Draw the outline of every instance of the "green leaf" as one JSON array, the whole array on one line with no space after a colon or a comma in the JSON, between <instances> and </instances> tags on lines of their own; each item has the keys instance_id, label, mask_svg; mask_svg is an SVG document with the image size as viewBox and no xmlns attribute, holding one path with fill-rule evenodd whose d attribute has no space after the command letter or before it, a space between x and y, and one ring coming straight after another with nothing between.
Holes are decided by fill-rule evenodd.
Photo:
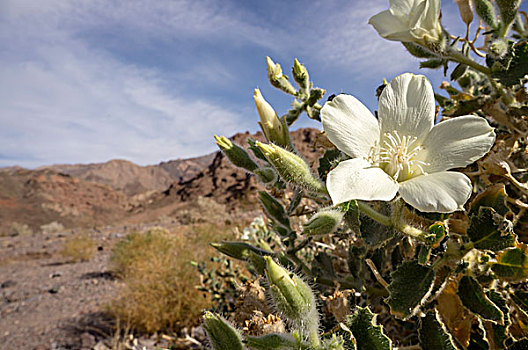
<instances>
[{"instance_id":1,"label":"green leaf","mask_svg":"<svg viewBox=\"0 0 528 350\"><path fill-rule=\"evenodd\" d=\"M344 219L349 228L355 232L360 234L361 220L360 222L359 210L358 205L356 200L353 200L340 205L345 213Z\"/></svg>"},{"instance_id":2,"label":"green leaf","mask_svg":"<svg viewBox=\"0 0 528 350\"><path fill-rule=\"evenodd\" d=\"M478 210L478 214L471 216L469 227L467 231L469 237L475 248L480 249L485 249L494 251L498 251L515 246L516 236L511 232L504 230L504 217L498 213L493 208L481 206Z\"/></svg>"},{"instance_id":3,"label":"green leaf","mask_svg":"<svg viewBox=\"0 0 528 350\"><path fill-rule=\"evenodd\" d=\"M340 324L345 333L345 346L351 349L362 350L378 350L391 349L391 341L383 332L382 326L375 324L375 315L367 308L356 307L352 315L348 315L345 324Z\"/></svg>"},{"instance_id":4,"label":"green leaf","mask_svg":"<svg viewBox=\"0 0 528 350\"><path fill-rule=\"evenodd\" d=\"M391 313L403 319L407 319L413 316L418 310L418 309L427 298L432 288L435 274L433 269L429 267L420 265L415 261L409 261L402 264L391 274L392 280L388 288L390 295L385 301L390 307Z\"/></svg>"},{"instance_id":5,"label":"green leaf","mask_svg":"<svg viewBox=\"0 0 528 350\"><path fill-rule=\"evenodd\" d=\"M504 325L500 325L489 321L485 321L484 325L486 332L486 337L490 343L492 348L501 349L505 348L504 342L508 339L508 334L507 327L510 323L510 320L508 316L509 310L507 306L506 301L501 295L501 294L493 290L491 290L486 294L492 302L498 306L505 316L504 321Z\"/></svg>"},{"instance_id":6,"label":"green leaf","mask_svg":"<svg viewBox=\"0 0 528 350\"><path fill-rule=\"evenodd\" d=\"M420 321L419 339L422 349L441 350L455 350L456 348L453 342L453 338L448 332L435 311L429 311Z\"/></svg>"},{"instance_id":7,"label":"green leaf","mask_svg":"<svg viewBox=\"0 0 528 350\"><path fill-rule=\"evenodd\" d=\"M527 74L528 70L528 41L523 41L515 44L512 49L510 55L512 55L511 60L506 70L500 70L492 72L492 77L498 79L501 83L505 85L510 86L521 83L521 79Z\"/></svg>"},{"instance_id":8,"label":"green leaf","mask_svg":"<svg viewBox=\"0 0 528 350\"><path fill-rule=\"evenodd\" d=\"M467 309L483 318L484 319L496 322L503 325L504 314L484 293L483 289L476 279L469 276L463 276L459 283L458 294L462 303Z\"/></svg>"},{"instance_id":9,"label":"green leaf","mask_svg":"<svg viewBox=\"0 0 528 350\"><path fill-rule=\"evenodd\" d=\"M528 317L528 292L521 291L517 291L512 294L510 294L510 295L512 299L518 307L521 312L527 317Z\"/></svg>"},{"instance_id":10,"label":"green leaf","mask_svg":"<svg viewBox=\"0 0 528 350\"><path fill-rule=\"evenodd\" d=\"M259 350L270 350L275 349L286 350L290 350L307 349L308 347L300 342L290 334L269 334L257 337L253 336L247 336L244 341L245 345L250 349Z\"/></svg>"},{"instance_id":11,"label":"green leaf","mask_svg":"<svg viewBox=\"0 0 528 350\"><path fill-rule=\"evenodd\" d=\"M319 159L319 163L318 172L319 176L322 180L326 180L327 175L332 168L336 166L341 156L341 152L337 149L331 149L325 151L324 155Z\"/></svg>"},{"instance_id":12,"label":"green leaf","mask_svg":"<svg viewBox=\"0 0 528 350\"><path fill-rule=\"evenodd\" d=\"M528 279L528 255L525 244L520 247L510 248L497 255L496 262L492 263L492 270L499 278L507 281L516 282L522 281Z\"/></svg>"},{"instance_id":13,"label":"green leaf","mask_svg":"<svg viewBox=\"0 0 528 350\"><path fill-rule=\"evenodd\" d=\"M424 68L435 69L442 67L444 64L444 60L442 59L438 59L434 58L432 59L426 60L419 63L419 67L420 69Z\"/></svg>"},{"instance_id":14,"label":"green leaf","mask_svg":"<svg viewBox=\"0 0 528 350\"><path fill-rule=\"evenodd\" d=\"M507 196L504 184L496 184L489 187L484 191L476 196L472 202L470 208L468 215L471 217L474 215L478 215L480 207L490 207L494 209L499 215L505 216L510 210L506 203Z\"/></svg>"},{"instance_id":15,"label":"green leaf","mask_svg":"<svg viewBox=\"0 0 528 350\"><path fill-rule=\"evenodd\" d=\"M454 81L457 80L463 76L466 72L469 66L459 63L452 72L450 76L450 79Z\"/></svg>"},{"instance_id":16,"label":"green leaf","mask_svg":"<svg viewBox=\"0 0 528 350\"><path fill-rule=\"evenodd\" d=\"M266 191L258 191L258 196L266 214L268 215L268 217L285 228L290 230L290 223L289 218L282 204L278 201Z\"/></svg>"}]
</instances>

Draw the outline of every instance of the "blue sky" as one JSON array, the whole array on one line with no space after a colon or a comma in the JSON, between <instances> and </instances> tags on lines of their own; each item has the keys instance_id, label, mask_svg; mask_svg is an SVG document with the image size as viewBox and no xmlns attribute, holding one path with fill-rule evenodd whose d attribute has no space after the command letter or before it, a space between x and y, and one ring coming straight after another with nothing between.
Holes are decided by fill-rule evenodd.
<instances>
[{"instance_id":1,"label":"blue sky","mask_svg":"<svg viewBox=\"0 0 528 350\"><path fill-rule=\"evenodd\" d=\"M315 1L87 0L0 0L0 7L0 142L0 166L18 165L30 168L46 164L101 162L116 158L125 159L144 165L172 159L202 155L215 150L213 133L229 136L239 131L257 131L257 117L252 98L253 88L258 87L280 115L286 111L291 100L267 83L265 59L267 54L288 73L295 57L307 65L315 85L327 89L328 94L345 92L355 95L371 109L376 108L375 89L382 81L407 71L419 73L418 61L407 54L399 43L383 40L367 22L369 17L387 8L389 0L353 1ZM463 34L456 7L450 0L442 3L444 24L452 34ZM424 71L436 89L442 78L440 72ZM304 117L294 126L320 126Z\"/></svg>"}]
</instances>

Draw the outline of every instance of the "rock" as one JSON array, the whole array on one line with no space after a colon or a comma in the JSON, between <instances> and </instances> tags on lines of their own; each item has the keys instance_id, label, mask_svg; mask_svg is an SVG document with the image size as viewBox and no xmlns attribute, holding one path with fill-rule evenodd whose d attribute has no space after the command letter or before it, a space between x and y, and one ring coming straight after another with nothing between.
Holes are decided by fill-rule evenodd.
<instances>
[{"instance_id":1,"label":"rock","mask_svg":"<svg viewBox=\"0 0 528 350\"><path fill-rule=\"evenodd\" d=\"M84 349L90 349L94 348L95 345L96 347L96 341L95 337L91 334L87 332L83 332L80 337L81 343L81 348Z\"/></svg>"}]
</instances>

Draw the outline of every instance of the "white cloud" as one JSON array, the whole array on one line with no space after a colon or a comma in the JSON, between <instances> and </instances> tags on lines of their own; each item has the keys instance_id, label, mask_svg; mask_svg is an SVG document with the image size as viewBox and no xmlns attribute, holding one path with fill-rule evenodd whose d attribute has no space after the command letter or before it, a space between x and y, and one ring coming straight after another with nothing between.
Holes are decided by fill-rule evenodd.
<instances>
[{"instance_id":1,"label":"white cloud","mask_svg":"<svg viewBox=\"0 0 528 350\"><path fill-rule=\"evenodd\" d=\"M0 100L1 112L0 165L12 165L14 161L20 165L29 167L58 162L93 162L116 158L125 158L141 164L154 163L163 160L204 154L214 149L213 132L230 135L249 126L244 123L239 112L218 106L202 97L184 97L184 87L178 90L168 82L161 71L123 63L106 53L88 46L69 31L61 30L58 22L70 9L61 6L35 7L32 2L17 2L17 6L10 8L3 16L6 21L0 28L7 48L0 56ZM6 40L6 35L19 34L19 40ZM183 79L192 72L183 70ZM229 78L229 72L220 75ZM208 76L204 70L201 75Z\"/></svg>"}]
</instances>

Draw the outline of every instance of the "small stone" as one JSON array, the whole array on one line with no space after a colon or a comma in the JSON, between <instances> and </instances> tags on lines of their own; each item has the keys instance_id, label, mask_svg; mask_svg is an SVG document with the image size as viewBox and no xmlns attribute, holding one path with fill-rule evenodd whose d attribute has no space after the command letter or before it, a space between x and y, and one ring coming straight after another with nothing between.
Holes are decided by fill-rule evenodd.
<instances>
[{"instance_id":1,"label":"small stone","mask_svg":"<svg viewBox=\"0 0 528 350\"><path fill-rule=\"evenodd\" d=\"M55 272L49 275L51 276L48 277L52 278L56 278L62 276L62 273L60 272Z\"/></svg>"},{"instance_id":2,"label":"small stone","mask_svg":"<svg viewBox=\"0 0 528 350\"><path fill-rule=\"evenodd\" d=\"M95 337L91 334L87 332L83 332L80 337L81 343L81 347L84 349L91 349L96 345L96 341Z\"/></svg>"}]
</instances>

